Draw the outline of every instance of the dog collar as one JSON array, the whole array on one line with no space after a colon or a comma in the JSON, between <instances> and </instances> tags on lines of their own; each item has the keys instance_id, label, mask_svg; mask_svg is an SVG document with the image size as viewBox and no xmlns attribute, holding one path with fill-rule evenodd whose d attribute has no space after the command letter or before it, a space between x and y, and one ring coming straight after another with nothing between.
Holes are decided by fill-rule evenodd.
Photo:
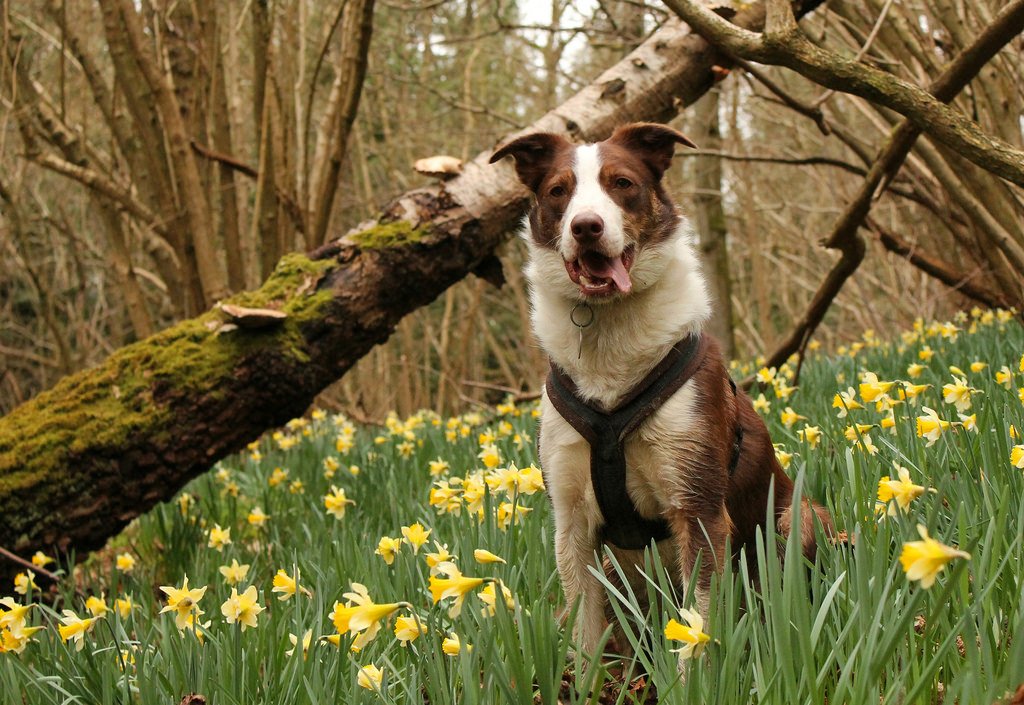
<instances>
[{"instance_id":1,"label":"dog collar","mask_svg":"<svg viewBox=\"0 0 1024 705\"><path fill-rule=\"evenodd\" d=\"M707 339L702 334L693 334L679 341L647 376L642 380L611 410L605 411L581 399L576 385L564 371L552 362L546 385L548 397L558 412L590 444L591 478L598 505L603 517L601 540L623 549L641 549L670 536L670 528L664 519L647 519L640 514L626 490L625 438L643 421L661 406L693 376L703 363L708 347ZM730 475L739 456L739 445L742 438L738 433L730 466Z\"/></svg>"}]
</instances>

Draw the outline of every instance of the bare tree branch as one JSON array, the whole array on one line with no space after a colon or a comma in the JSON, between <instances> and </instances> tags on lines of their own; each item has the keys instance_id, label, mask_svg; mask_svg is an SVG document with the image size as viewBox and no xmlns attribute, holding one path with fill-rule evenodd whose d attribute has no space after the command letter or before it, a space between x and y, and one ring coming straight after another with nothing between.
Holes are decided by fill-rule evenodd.
<instances>
[{"instance_id":1,"label":"bare tree branch","mask_svg":"<svg viewBox=\"0 0 1024 705\"><path fill-rule=\"evenodd\" d=\"M812 44L795 24L789 3L784 0L769 0L765 32L760 34L740 28L702 6L698 0L663 0L670 8L711 42L744 59L789 68L825 87L859 96L904 115L919 128L982 168L1020 186L1024 186L1024 153L1002 140L985 133L977 123L926 90L860 61L849 60ZM986 31L995 29L1002 37L991 37L1001 48L1024 29L1024 0L1015 0L1006 5ZM975 42L975 50L985 48Z\"/></svg>"},{"instance_id":2,"label":"bare tree branch","mask_svg":"<svg viewBox=\"0 0 1024 705\"><path fill-rule=\"evenodd\" d=\"M822 282L797 325L768 358L766 366L779 366L794 353L802 355L811 336L821 322L835 297L863 259L866 246L858 231L868 214L874 200L892 179L906 158L922 130L917 124L906 119L895 128L854 199L848 205L823 243L825 247L840 250L841 256ZM999 50L1024 29L1024 0L1014 0L944 70L932 84L933 101L948 101L955 97ZM1017 243L997 242L1017 271L1024 271L1024 249ZM681 0L666 0L674 4Z\"/></svg>"},{"instance_id":3,"label":"bare tree branch","mask_svg":"<svg viewBox=\"0 0 1024 705\"><path fill-rule=\"evenodd\" d=\"M874 218L867 218L868 227L875 233L880 243L888 250L900 256L922 271L968 297L988 307L1009 309L1015 305L1004 296L977 281L987 274L979 268L970 273L957 270L950 264L927 254L919 248L906 242L889 230L883 227Z\"/></svg>"}]
</instances>

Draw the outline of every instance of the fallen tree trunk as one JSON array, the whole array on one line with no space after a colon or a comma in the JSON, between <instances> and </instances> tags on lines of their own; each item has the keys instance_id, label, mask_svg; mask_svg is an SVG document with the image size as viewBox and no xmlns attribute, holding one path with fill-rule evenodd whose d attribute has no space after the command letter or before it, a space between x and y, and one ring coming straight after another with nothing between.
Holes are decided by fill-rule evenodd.
<instances>
[{"instance_id":1,"label":"fallen tree trunk","mask_svg":"<svg viewBox=\"0 0 1024 705\"><path fill-rule=\"evenodd\" d=\"M429 302L469 272L500 282L500 265L492 251L509 236L529 202L510 165L488 166L486 152L467 164L462 175L450 182L408 192L388 206L378 220L311 253L285 256L261 289L233 296L227 304L118 351L100 366L68 377L0 420L0 545L24 556L37 549L62 553L95 549L143 511L168 498L187 481L266 431L304 412L318 392L337 379L373 347L387 339L402 316ZM592 84L527 129L565 133L580 141L602 139L619 123L636 120L666 120L701 96L714 82L712 66L726 63L703 39L672 21ZM755 31L764 24L764 8L758 3L733 16L733 22ZM274 317L236 311L232 307L271 308L285 315ZM16 564L0 561L0 580L15 572ZM802 14L821 2L805 0Z\"/></svg>"}]
</instances>

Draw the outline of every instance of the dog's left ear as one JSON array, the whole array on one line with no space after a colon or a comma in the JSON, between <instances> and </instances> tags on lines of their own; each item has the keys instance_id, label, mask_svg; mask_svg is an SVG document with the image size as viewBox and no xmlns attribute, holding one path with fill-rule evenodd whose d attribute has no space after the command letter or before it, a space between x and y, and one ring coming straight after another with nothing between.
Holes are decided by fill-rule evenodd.
<instances>
[{"instance_id":1,"label":"dog's left ear","mask_svg":"<svg viewBox=\"0 0 1024 705\"><path fill-rule=\"evenodd\" d=\"M608 141L619 144L640 156L659 181L670 165L676 143L693 148L698 148L692 141L680 132L665 125L654 123L633 123L618 127Z\"/></svg>"},{"instance_id":2,"label":"dog's left ear","mask_svg":"<svg viewBox=\"0 0 1024 705\"><path fill-rule=\"evenodd\" d=\"M495 151L489 159L489 163L493 163L511 154L516 160L515 165L517 175L521 182L536 193L539 187L551 168L557 153L572 146L570 142L560 135L552 133L533 133L514 140Z\"/></svg>"}]
</instances>

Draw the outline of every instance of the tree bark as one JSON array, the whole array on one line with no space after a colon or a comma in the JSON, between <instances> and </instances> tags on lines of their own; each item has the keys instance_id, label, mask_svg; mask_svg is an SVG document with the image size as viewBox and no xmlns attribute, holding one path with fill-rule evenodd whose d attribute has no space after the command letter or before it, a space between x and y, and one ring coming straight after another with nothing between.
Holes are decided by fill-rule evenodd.
<instances>
[{"instance_id":1,"label":"tree bark","mask_svg":"<svg viewBox=\"0 0 1024 705\"><path fill-rule=\"evenodd\" d=\"M305 255L286 255L261 289L236 295L228 301L239 306L279 308L288 317L276 327L224 329L227 316L217 308L116 352L101 366L72 375L0 420L0 545L27 556L37 549L62 552L93 550L144 510L172 496L182 484L266 431L304 412L319 391L345 373L360 358L391 335L400 319L473 271L495 281L495 247L509 238L528 205L529 197L509 164L487 165L487 151L466 164L463 175L449 182L408 192L387 206L377 221ZM713 83L712 66L727 63L707 42L673 21L567 102L547 114L528 129L561 132L579 140L604 139L619 123L637 120L666 120L704 94ZM763 24L764 7L754 4L736 15L733 21L755 30ZM0 581L15 568L12 563L0 563ZM810 0L804 11L819 4Z\"/></svg>"}]
</instances>

